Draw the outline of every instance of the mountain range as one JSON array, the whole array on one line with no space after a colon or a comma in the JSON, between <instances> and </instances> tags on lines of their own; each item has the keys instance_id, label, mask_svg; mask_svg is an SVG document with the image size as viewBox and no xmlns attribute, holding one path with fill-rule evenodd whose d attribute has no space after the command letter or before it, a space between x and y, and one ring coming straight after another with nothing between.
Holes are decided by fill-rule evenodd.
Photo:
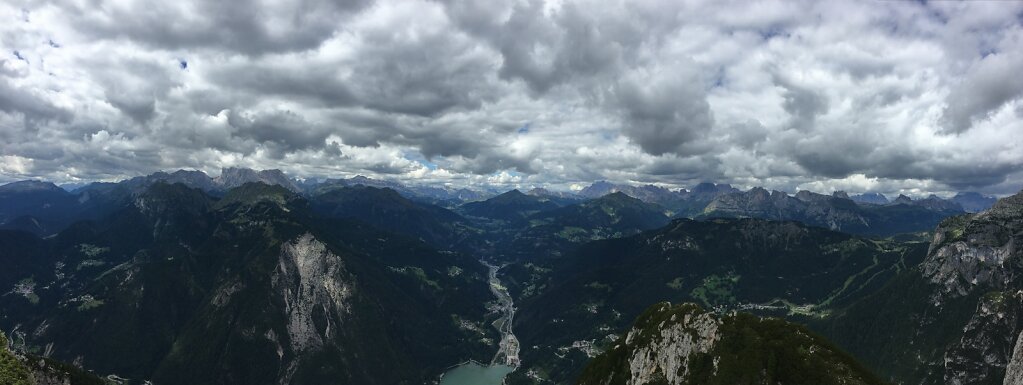
<instances>
[{"instance_id":1,"label":"mountain range","mask_svg":"<svg viewBox=\"0 0 1023 385\"><path fill-rule=\"evenodd\" d=\"M251 182L279 185L293 192L309 195L318 195L332 189L359 186L364 186L390 189L413 201L433 204L452 209L468 202L482 201L502 193L491 188L479 190L421 185L412 185L360 176L344 179L315 180L290 178L279 170L259 170L231 167L222 169L220 176L212 177L201 171L183 170L156 173L129 179L118 183L100 182L78 186L69 192L47 181L22 181L0 186L0 227L28 230L40 235L51 235L71 223L74 218L88 217L97 219L112 200L123 199L156 182L181 183L217 196L232 188ZM637 186L598 181L576 192L557 191L535 188L523 194L542 198L560 206L567 205L617 192L663 207L671 217L697 217L703 215L723 215L757 217L779 217L785 219L804 220L800 216L813 215L802 212L786 213L784 209L794 205L776 201L769 204L781 207L758 207L754 204L738 209L737 202L758 200L767 191L758 187L744 192L726 184L700 183L688 189L673 190L653 185ZM933 196L917 200L903 196L891 201L881 194L873 193L850 196L842 192L835 192L833 198L852 200L864 211L883 211L876 208L896 204L924 206L938 212L980 212L994 204L995 198L972 192L963 192L948 200ZM855 224L831 223L835 216L819 215L817 225L860 226ZM861 231L879 234L911 230L915 227ZM869 221L871 214L858 213L846 219L860 222ZM781 194L790 198L800 198L781 192L768 192L777 200L781 200ZM798 211L829 211L820 207L808 208L794 207ZM920 214L921 225L930 223L925 214Z\"/></svg>"},{"instance_id":2,"label":"mountain range","mask_svg":"<svg viewBox=\"0 0 1023 385\"><path fill-rule=\"evenodd\" d=\"M685 191L597 182L576 194L538 189L500 193L404 185L362 177L316 181L292 179L275 170L226 169L218 178L194 170L153 174L116 183L93 183L69 192L48 182L26 181L0 185L0 329L6 333L4 368L18 378L36 370L35 381L52 374L80 385L101 377L126 383L320 384L324 383L417 384L434 382L449 366L470 360L488 362L512 335L516 351L501 350L517 364L506 383L785 383L1008 384L1023 376L1020 236L1023 232L1023 195L1017 194L988 205L990 197L963 193L952 199L834 195L801 191L796 194L705 183ZM687 330L714 330L689 341ZM810 366L776 366L781 359ZM500 302L504 292L514 306Z\"/></svg>"}]
</instances>

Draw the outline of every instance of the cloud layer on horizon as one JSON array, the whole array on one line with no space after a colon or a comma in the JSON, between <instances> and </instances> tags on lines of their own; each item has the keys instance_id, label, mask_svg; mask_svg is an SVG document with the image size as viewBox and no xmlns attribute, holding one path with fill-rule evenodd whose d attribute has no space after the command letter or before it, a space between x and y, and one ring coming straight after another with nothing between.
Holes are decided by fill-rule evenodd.
<instances>
[{"instance_id":1,"label":"cloud layer on horizon","mask_svg":"<svg viewBox=\"0 0 1023 385\"><path fill-rule=\"evenodd\" d=\"M0 125L0 181L35 178L64 182L119 179L168 169L189 168L215 173L222 167L279 168L297 177L335 177L359 174L432 183L568 187L600 179L679 186L712 181L787 190L914 193L974 190L1003 195L1020 190L1023 177L1023 2L841 2L511 1L405 1L249 0L227 3L192 1L161 3L125 0L14 1L0 4Z\"/></svg>"}]
</instances>

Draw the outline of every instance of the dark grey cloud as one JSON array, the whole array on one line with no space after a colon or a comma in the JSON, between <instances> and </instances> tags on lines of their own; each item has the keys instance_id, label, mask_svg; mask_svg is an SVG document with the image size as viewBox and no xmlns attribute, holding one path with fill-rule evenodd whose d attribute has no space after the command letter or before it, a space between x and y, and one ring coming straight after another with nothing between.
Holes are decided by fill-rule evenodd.
<instances>
[{"instance_id":1,"label":"dark grey cloud","mask_svg":"<svg viewBox=\"0 0 1023 385\"><path fill-rule=\"evenodd\" d=\"M827 111L828 105L826 98L819 93L807 87L800 86L780 75L774 75L775 84L784 89L782 94L783 98L783 108L790 116L790 121L791 127L799 131L808 132L813 129L817 117Z\"/></svg>"},{"instance_id":2,"label":"dark grey cloud","mask_svg":"<svg viewBox=\"0 0 1023 385\"><path fill-rule=\"evenodd\" d=\"M22 116L26 125L41 121L54 120L66 122L72 117L73 113L55 105L45 98L35 94L33 90L13 85L5 75L0 72L0 111ZM6 62L0 59L0 67Z\"/></svg>"},{"instance_id":3,"label":"dark grey cloud","mask_svg":"<svg viewBox=\"0 0 1023 385\"><path fill-rule=\"evenodd\" d=\"M614 88L618 106L623 110L624 119L622 132L645 151L653 155L662 155L668 153L682 154L688 152L684 146L709 132L714 123L713 114L707 101L703 83L687 66L687 62L678 64L661 69L656 73L638 73L625 76Z\"/></svg>"},{"instance_id":4,"label":"dark grey cloud","mask_svg":"<svg viewBox=\"0 0 1023 385\"><path fill-rule=\"evenodd\" d=\"M254 116L245 116L233 111L228 114L228 123L233 129L238 140L251 140L262 145L264 149L268 150L272 158L279 159L289 152L312 148L319 149L324 147L330 131L324 127L309 122L297 114L291 111L284 110L261 113Z\"/></svg>"},{"instance_id":5,"label":"dark grey cloud","mask_svg":"<svg viewBox=\"0 0 1023 385\"><path fill-rule=\"evenodd\" d=\"M295 52L314 48L335 34L339 27L348 17L371 4L370 0L318 0L272 1L248 0L224 2L212 1L164 2L102 0L91 2L59 1L56 5L69 15L79 15L70 19L78 31L94 38L132 41L157 49L182 49L203 48L218 49L254 55L278 52Z\"/></svg>"},{"instance_id":6,"label":"dark grey cloud","mask_svg":"<svg viewBox=\"0 0 1023 385\"><path fill-rule=\"evenodd\" d=\"M952 134L964 132L972 126L974 120L982 119L1009 102L1023 97L1023 76L1020 76L1020 68L1023 68L1023 54L1017 51L990 54L975 64L961 81L953 87L947 98L947 105L943 111L941 121L943 132Z\"/></svg>"}]
</instances>

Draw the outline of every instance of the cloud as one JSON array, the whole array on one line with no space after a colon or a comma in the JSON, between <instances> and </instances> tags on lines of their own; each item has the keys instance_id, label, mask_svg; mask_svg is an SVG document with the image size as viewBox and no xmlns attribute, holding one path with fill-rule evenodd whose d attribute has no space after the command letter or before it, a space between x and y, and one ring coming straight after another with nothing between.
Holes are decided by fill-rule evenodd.
<instances>
[{"instance_id":1,"label":"cloud","mask_svg":"<svg viewBox=\"0 0 1023 385\"><path fill-rule=\"evenodd\" d=\"M782 94L783 100L783 108L790 116L790 125L795 129L804 132L808 132L813 130L816 118L827 111L828 105L826 98L822 95L807 87L800 86L780 75L775 75L774 83L785 90Z\"/></svg>"},{"instance_id":2,"label":"cloud","mask_svg":"<svg viewBox=\"0 0 1023 385\"><path fill-rule=\"evenodd\" d=\"M622 132L649 154L660 155L668 153L683 154L688 152L684 146L707 133L714 124L713 114L707 101L703 83L687 63L682 62L649 71L635 71L624 76L615 86L614 91L617 104L623 111Z\"/></svg>"},{"instance_id":3,"label":"cloud","mask_svg":"<svg viewBox=\"0 0 1023 385\"><path fill-rule=\"evenodd\" d=\"M56 181L113 180L167 169L188 168L214 172L225 166L279 168L301 177L373 175L435 183L567 187L600 179L681 187L706 180L790 190L807 187L889 192L979 190L1002 194L1020 189L1023 161L1023 84L1013 70L1023 66L1023 28L1019 19L1023 3L953 2L763 2L540 0L500 2L476 0L399 1L249 0L225 4L193 0L157 4L131 0L33 2L17 0L0 4L0 36L6 52L0 53L0 181L37 177ZM748 12L721 12L722 7L741 7Z\"/></svg>"},{"instance_id":4,"label":"cloud","mask_svg":"<svg viewBox=\"0 0 1023 385\"><path fill-rule=\"evenodd\" d=\"M1019 69L1023 67L1023 55L1017 51L992 53L973 65L965 77L952 89L947 98L947 105L943 111L941 119L942 132L950 134L962 133L970 128L975 120L986 118L994 111L1023 96L1023 77L1019 76Z\"/></svg>"},{"instance_id":5,"label":"cloud","mask_svg":"<svg viewBox=\"0 0 1023 385\"><path fill-rule=\"evenodd\" d=\"M339 23L344 23L348 17L369 5L370 1L352 0L339 1L321 0L276 1L250 0L227 2L190 1L186 2L160 3L132 0L106 0L97 2L60 1L58 6L69 15L81 15L70 20L76 31L93 38L135 42L151 49L184 49L205 48L222 50L250 55L301 51L315 48L335 34Z\"/></svg>"}]
</instances>

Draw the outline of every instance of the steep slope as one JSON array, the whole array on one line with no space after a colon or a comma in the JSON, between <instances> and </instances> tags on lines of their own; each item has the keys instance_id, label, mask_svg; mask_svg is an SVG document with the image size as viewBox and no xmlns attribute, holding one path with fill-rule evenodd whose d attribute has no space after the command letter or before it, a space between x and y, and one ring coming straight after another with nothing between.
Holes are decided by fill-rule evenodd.
<instances>
[{"instance_id":1,"label":"steep slope","mask_svg":"<svg viewBox=\"0 0 1023 385\"><path fill-rule=\"evenodd\" d=\"M418 241L381 231L361 223L314 217L309 202L280 186L249 183L232 190L220 201L182 185L155 184L110 218L75 225L39 246L38 241L13 239L21 245L19 256L0 252L0 264L16 259L40 267L21 270L6 281L14 281L14 290L0 297L0 328L15 331L30 351L76 363L101 373L164 384L222 383L227 384L315 384L326 383L419 384L433 378L445 367L468 358L485 359L493 352L496 334L486 327L486 310L482 304L492 299L486 280L486 268L466 255L437 251Z\"/></svg>"},{"instance_id":2,"label":"steep slope","mask_svg":"<svg viewBox=\"0 0 1023 385\"><path fill-rule=\"evenodd\" d=\"M522 356L527 368L559 383L575 377L587 358L607 348L611 342L609 335L620 332L648 306L659 301L694 302L718 309L736 309L770 315L794 317L804 316L819 317L874 292L905 266L918 264L926 252L926 243L872 240L792 222L777 222L754 219L720 219L711 221L676 220L669 226L630 237L589 243L558 263L543 266L549 270L539 275L535 269L510 270L503 278L510 287L526 287L517 292L521 309L517 316L516 329L523 346Z\"/></svg>"},{"instance_id":3,"label":"steep slope","mask_svg":"<svg viewBox=\"0 0 1023 385\"><path fill-rule=\"evenodd\" d=\"M522 222L525 218L538 213L555 209L561 206L548 198L527 195L517 190L513 190L483 201L467 203L461 206L461 211L467 215L516 223Z\"/></svg>"},{"instance_id":4,"label":"steep slope","mask_svg":"<svg viewBox=\"0 0 1023 385\"><path fill-rule=\"evenodd\" d=\"M30 372L14 355L13 353L8 350L8 340L4 334L0 331L0 384L11 385L34 385L34 380Z\"/></svg>"},{"instance_id":5,"label":"steep slope","mask_svg":"<svg viewBox=\"0 0 1023 385\"><path fill-rule=\"evenodd\" d=\"M0 384L9 385L105 385L104 381L96 376L70 365L45 358L19 352L13 352L8 348L9 342L5 335L0 331Z\"/></svg>"},{"instance_id":6,"label":"steep slope","mask_svg":"<svg viewBox=\"0 0 1023 385\"><path fill-rule=\"evenodd\" d=\"M999 200L989 211L946 219L936 231L926 259L917 267L903 272L881 291L814 325L882 375L900 383L927 384L1001 384L1016 375L1007 370L1023 358L1015 354L1023 324L1023 260L1019 246L1023 240L1023 193Z\"/></svg>"},{"instance_id":7,"label":"steep slope","mask_svg":"<svg viewBox=\"0 0 1023 385\"><path fill-rule=\"evenodd\" d=\"M653 306L637 318L632 328L618 339L613 348L593 359L587 366L577 383L581 385L706 384L768 384L863 385L884 383L827 341L802 327L779 319L761 318L746 313L731 313L722 315L706 312L694 304L673 305L662 303Z\"/></svg>"}]
</instances>

